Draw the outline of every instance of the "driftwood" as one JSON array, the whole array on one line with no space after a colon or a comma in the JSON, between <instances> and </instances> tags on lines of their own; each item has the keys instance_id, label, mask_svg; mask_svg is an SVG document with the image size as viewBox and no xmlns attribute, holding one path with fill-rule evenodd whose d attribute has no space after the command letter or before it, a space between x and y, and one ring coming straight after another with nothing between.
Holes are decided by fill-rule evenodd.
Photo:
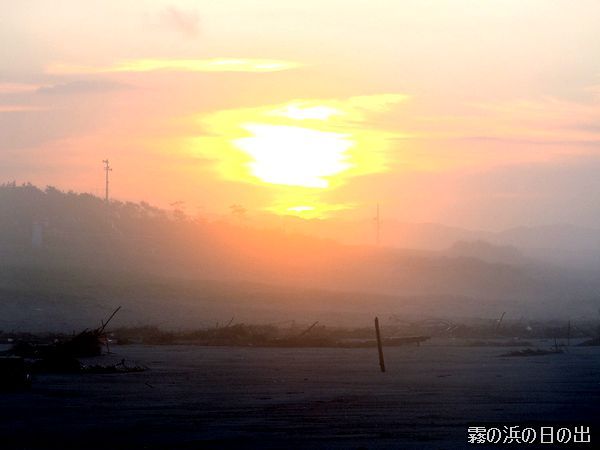
<instances>
[{"instance_id":1,"label":"driftwood","mask_svg":"<svg viewBox=\"0 0 600 450\"><path fill-rule=\"evenodd\" d=\"M534 349L529 348L510 352L500 355L502 357L519 357L534 356L538 356L564 353L561 349L546 350L542 349Z\"/></svg>"},{"instance_id":2,"label":"driftwood","mask_svg":"<svg viewBox=\"0 0 600 450\"><path fill-rule=\"evenodd\" d=\"M495 332L498 332L502 323L503 320L506 313L507 312L503 312L499 319L497 321L495 329Z\"/></svg>"},{"instance_id":3,"label":"driftwood","mask_svg":"<svg viewBox=\"0 0 600 450\"><path fill-rule=\"evenodd\" d=\"M130 373L143 372L149 369L145 366L138 365L136 364L132 365L128 365L125 359L122 359L120 362L112 365L96 365L84 366L80 369L83 373L102 374L126 373Z\"/></svg>"},{"instance_id":4,"label":"driftwood","mask_svg":"<svg viewBox=\"0 0 600 450\"><path fill-rule=\"evenodd\" d=\"M82 366L78 359L81 357L91 357L101 355L103 342L106 338L104 331L110 322L121 308L119 306L100 327L91 330L87 329L69 339L55 342L51 344L42 344L27 342L19 342L15 343L10 351L11 355L33 359L33 370L40 372L81 372Z\"/></svg>"},{"instance_id":5,"label":"driftwood","mask_svg":"<svg viewBox=\"0 0 600 450\"><path fill-rule=\"evenodd\" d=\"M302 332L297 336L297 338L301 338L302 337L311 331L319 322L320 321L315 321L315 322Z\"/></svg>"}]
</instances>

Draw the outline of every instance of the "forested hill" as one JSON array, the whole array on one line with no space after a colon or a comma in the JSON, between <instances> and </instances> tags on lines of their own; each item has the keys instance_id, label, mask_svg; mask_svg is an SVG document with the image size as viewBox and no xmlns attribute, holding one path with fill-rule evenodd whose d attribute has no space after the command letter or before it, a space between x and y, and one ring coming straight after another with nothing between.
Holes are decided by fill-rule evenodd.
<instances>
[{"instance_id":1,"label":"forested hill","mask_svg":"<svg viewBox=\"0 0 600 450\"><path fill-rule=\"evenodd\" d=\"M192 218L179 210L167 211L152 206L145 202L136 203L111 200L109 204L92 195L60 191L51 187L42 190L30 184L23 185L5 184L0 187L0 249L3 265L17 264L121 270L196 278L225 278L244 279L256 276L266 276L274 262L288 261L283 266L308 265L340 254L344 247L331 241L288 233L280 229L255 228L225 221L208 222L200 218Z\"/></svg>"},{"instance_id":2,"label":"forested hill","mask_svg":"<svg viewBox=\"0 0 600 450\"><path fill-rule=\"evenodd\" d=\"M485 260L477 257L480 252L467 252L454 248L452 252L431 252L362 246L347 246L328 240L288 233L279 228L258 228L225 222L210 222L187 216L180 211L165 211L146 204L112 201L108 204L98 197L50 188L43 190L31 185L0 185L0 270L25 269L29 271L61 270L67 273L84 270L100 277L107 271L194 280L212 280L224 282L246 282L285 286L294 289L315 289L391 296L395 298L418 298L425 309L429 299L448 298L448 311L470 313L467 303L496 312L509 307L521 314L532 313L550 315L597 313L598 278L576 272L570 273L511 255ZM11 290L10 280L3 275L3 289ZM459 299L475 299L470 303Z\"/></svg>"},{"instance_id":3,"label":"forested hill","mask_svg":"<svg viewBox=\"0 0 600 450\"><path fill-rule=\"evenodd\" d=\"M177 211L170 213L143 202L138 203L111 201L108 205L100 198L87 194L60 191L52 187L42 190L30 184L20 186L5 184L0 187L0 247L3 257L3 263L32 264L83 265L87 267L98 267L143 270L157 269L159 264L168 269L170 259L192 244L201 244L203 235L197 231L201 225ZM192 233L195 239L187 239ZM185 240L185 247L180 246Z\"/></svg>"}]
</instances>

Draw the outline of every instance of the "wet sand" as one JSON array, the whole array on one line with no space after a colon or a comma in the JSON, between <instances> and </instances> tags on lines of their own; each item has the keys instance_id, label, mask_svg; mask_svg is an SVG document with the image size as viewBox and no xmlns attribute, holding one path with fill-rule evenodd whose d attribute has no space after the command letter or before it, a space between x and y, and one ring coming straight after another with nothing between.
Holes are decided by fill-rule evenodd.
<instances>
[{"instance_id":1,"label":"wet sand","mask_svg":"<svg viewBox=\"0 0 600 450\"><path fill-rule=\"evenodd\" d=\"M2 449L113 449L280 448L473 448L467 441L467 424L483 424L487 422L592 424L600 419L600 347L571 347L563 354L527 357L498 357L511 349L494 347L466 347L450 345L448 341L434 340L425 345L385 349L387 373L379 373L376 349L297 349L178 346L119 346L112 348L115 354L100 360L105 363L123 358L146 365L151 369L143 373L92 375L38 375L31 391L22 393L0 393L0 432Z\"/></svg>"}]
</instances>

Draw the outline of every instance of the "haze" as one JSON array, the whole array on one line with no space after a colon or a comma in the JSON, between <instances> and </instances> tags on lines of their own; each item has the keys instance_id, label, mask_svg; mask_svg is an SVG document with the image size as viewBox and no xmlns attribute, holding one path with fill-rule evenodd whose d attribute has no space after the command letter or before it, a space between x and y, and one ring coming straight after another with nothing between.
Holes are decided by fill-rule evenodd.
<instances>
[{"instance_id":1,"label":"haze","mask_svg":"<svg viewBox=\"0 0 600 450\"><path fill-rule=\"evenodd\" d=\"M476 229L499 230L515 226L566 223L590 227L600 226L598 197L600 158L600 68L597 23L600 5L593 1L334 1L322 2L232 1L207 2L67 1L46 2L26 0L2 5L0 41L0 179L103 195L102 159L109 158L114 167L112 186L113 197L133 201L146 200L164 208L176 202L188 215L212 218L229 215L231 205L242 206L248 217L260 216L274 223L284 214L312 219L363 221L372 219L378 202L386 221L431 222Z\"/></svg>"}]
</instances>

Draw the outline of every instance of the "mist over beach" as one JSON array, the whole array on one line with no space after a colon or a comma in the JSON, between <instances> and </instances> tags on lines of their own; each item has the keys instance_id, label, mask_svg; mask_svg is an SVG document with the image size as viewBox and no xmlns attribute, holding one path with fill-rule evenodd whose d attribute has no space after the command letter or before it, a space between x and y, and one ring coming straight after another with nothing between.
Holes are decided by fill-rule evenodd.
<instances>
[{"instance_id":1,"label":"mist over beach","mask_svg":"<svg viewBox=\"0 0 600 450\"><path fill-rule=\"evenodd\" d=\"M25 0L3 4L0 20L0 449L288 449L468 448L472 446L593 448L598 438L600 406L600 64L599 3L593 1L351 0L258 1L130 0Z\"/></svg>"}]
</instances>

